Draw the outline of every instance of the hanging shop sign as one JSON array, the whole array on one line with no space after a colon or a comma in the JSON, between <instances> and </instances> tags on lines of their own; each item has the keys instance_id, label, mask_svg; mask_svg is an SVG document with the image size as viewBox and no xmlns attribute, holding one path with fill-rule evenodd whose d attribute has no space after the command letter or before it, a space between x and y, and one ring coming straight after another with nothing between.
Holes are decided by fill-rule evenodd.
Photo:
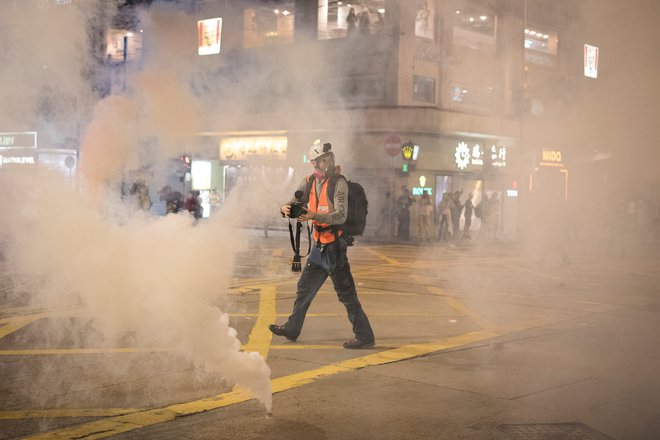
<instances>
[{"instance_id":1,"label":"hanging shop sign","mask_svg":"<svg viewBox=\"0 0 660 440\"><path fill-rule=\"evenodd\" d=\"M246 160L250 158L267 158L286 159L287 151L287 136L249 136L247 137L231 137L222 139L220 149L220 160Z\"/></svg>"},{"instance_id":2,"label":"hanging shop sign","mask_svg":"<svg viewBox=\"0 0 660 440\"><path fill-rule=\"evenodd\" d=\"M218 17L204 20L199 20L197 24L198 30L198 55L204 55L219 54L221 49L222 18Z\"/></svg>"},{"instance_id":3,"label":"hanging shop sign","mask_svg":"<svg viewBox=\"0 0 660 440\"><path fill-rule=\"evenodd\" d=\"M596 79L598 74L598 62L599 48L585 43L584 48L584 76L590 78Z\"/></svg>"},{"instance_id":4,"label":"hanging shop sign","mask_svg":"<svg viewBox=\"0 0 660 440\"><path fill-rule=\"evenodd\" d=\"M471 166L483 166L486 158L487 164L496 167L506 167L507 147L493 144L488 148L477 143L472 144L462 141L457 144L454 154L455 162L457 169L464 170Z\"/></svg>"}]
</instances>

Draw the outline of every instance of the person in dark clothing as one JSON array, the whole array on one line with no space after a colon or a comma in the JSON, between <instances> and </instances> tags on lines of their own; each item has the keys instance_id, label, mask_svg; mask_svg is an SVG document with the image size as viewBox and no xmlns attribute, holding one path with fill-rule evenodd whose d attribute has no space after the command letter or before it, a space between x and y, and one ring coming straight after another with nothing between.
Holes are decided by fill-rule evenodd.
<instances>
[{"instance_id":1,"label":"person in dark clothing","mask_svg":"<svg viewBox=\"0 0 660 440\"><path fill-rule=\"evenodd\" d=\"M195 219L197 220L201 218L203 213L203 209L201 203L200 191L194 190L189 193L188 197L185 198L184 203L184 207L188 212L192 214Z\"/></svg>"},{"instance_id":2,"label":"person in dark clothing","mask_svg":"<svg viewBox=\"0 0 660 440\"><path fill-rule=\"evenodd\" d=\"M400 240L410 240L410 208L414 200L410 192L407 187L403 186L402 189L402 195L398 198L396 206L397 218L398 221L397 236Z\"/></svg>"},{"instance_id":3,"label":"person in dark clothing","mask_svg":"<svg viewBox=\"0 0 660 440\"><path fill-rule=\"evenodd\" d=\"M160 200L165 202L167 214L174 213L178 213L183 207L184 198L182 194L178 191L173 191L170 185L165 185L161 190L159 194Z\"/></svg>"},{"instance_id":4,"label":"person in dark clothing","mask_svg":"<svg viewBox=\"0 0 660 440\"><path fill-rule=\"evenodd\" d=\"M354 35L354 34L357 29L358 17L356 13L354 8L351 7L348 14L346 19L347 27L347 35L350 36Z\"/></svg>"},{"instance_id":5,"label":"person in dark clothing","mask_svg":"<svg viewBox=\"0 0 660 440\"><path fill-rule=\"evenodd\" d=\"M450 213L452 224L452 238L457 240L460 236L460 218L462 213L463 207L460 201L460 197L462 193L462 190L458 190L453 193L451 197L450 204Z\"/></svg>"},{"instance_id":6,"label":"person in dark clothing","mask_svg":"<svg viewBox=\"0 0 660 440\"><path fill-rule=\"evenodd\" d=\"M347 256L347 248L352 242L352 237L347 237L343 232L341 226L346 220L348 211L348 183L342 176L336 177L338 173L334 161L334 154L331 150L331 144L317 141L311 147L309 157L315 173L303 179L298 189L303 194L300 200L307 200L307 212L297 218L298 222L312 221L313 225L313 238L316 243L312 248L297 285L296 297L292 312L285 324L281 325L272 324L268 327L273 334L285 337L291 341L296 341L301 332L307 311L316 294L327 278L331 278L339 300L345 306L355 338L342 344L345 349L355 349L372 347L375 343L373 330L359 300ZM281 216L290 216L292 203L286 203L280 207ZM331 181L335 184L334 195L330 201L328 187ZM314 179L308 186L309 179Z\"/></svg>"},{"instance_id":7,"label":"person in dark clothing","mask_svg":"<svg viewBox=\"0 0 660 440\"><path fill-rule=\"evenodd\" d=\"M468 193L466 201L464 207L464 222L463 239L470 239L470 230L474 206L472 202L473 195L472 193Z\"/></svg>"}]
</instances>

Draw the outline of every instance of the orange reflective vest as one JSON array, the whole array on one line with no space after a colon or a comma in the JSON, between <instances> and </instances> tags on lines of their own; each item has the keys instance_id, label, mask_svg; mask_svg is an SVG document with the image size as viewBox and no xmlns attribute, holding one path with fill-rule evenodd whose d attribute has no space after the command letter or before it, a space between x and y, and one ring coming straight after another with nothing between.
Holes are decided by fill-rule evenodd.
<instances>
[{"instance_id":1,"label":"orange reflective vest","mask_svg":"<svg viewBox=\"0 0 660 440\"><path fill-rule=\"evenodd\" d=\"M312 184L309 193L308 207L312 212L322 214L328 214L334 212L334 207L328 196L328 184L331 179L326 179L322 184L320 194L317 198L315 181ZM337 227L332 227L333 225L321 223L315 220L311 220L314 225L313 235L314 241L319 242L322 244L328 244L334 242L337 237L342 235L342 230Z\"/></svg>"}]
</instances>

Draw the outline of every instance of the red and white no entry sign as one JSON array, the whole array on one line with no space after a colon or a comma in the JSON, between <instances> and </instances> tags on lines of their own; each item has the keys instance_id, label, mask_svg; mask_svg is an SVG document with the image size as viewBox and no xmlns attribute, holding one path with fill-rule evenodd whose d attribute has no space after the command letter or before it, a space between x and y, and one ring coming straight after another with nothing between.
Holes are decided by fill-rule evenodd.
<instances>
[{"instance_id":1,"label":"red and white no entry sign","mask_svg":"<svg viewBox=\"0 0 660 440\"><path fill-rule=\"evenodd\" d=\"M396 135L389 135L385 140L384 146L386 152L389 156L394 157L401 153L401 145L402 143L400 138Z\"/></svg>"}]
</instances>

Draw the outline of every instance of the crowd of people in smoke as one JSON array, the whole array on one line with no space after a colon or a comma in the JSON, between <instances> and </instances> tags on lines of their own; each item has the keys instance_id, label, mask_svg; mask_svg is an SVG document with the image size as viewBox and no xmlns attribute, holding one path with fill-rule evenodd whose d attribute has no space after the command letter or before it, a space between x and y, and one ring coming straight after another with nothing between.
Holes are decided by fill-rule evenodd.
<instances>
[{"instance_id":1,"label":"crowd of people in smoke","mask_svg":"<svg viewBox=\"0 0 660 440\"><path fill-rule=\"evenodd\" d=\"M158 197L161 208L154 213L163 215L172 214L176 214L183 211L187 212L197 220L201 218L203 214L202 201L200 195L200 191L196 190L188 191L186 197L179 191L175 190L169 185L164 185L158 193ZM139 211L150 212L154 211L154 204L151 198L149 187L143 180L139 180L132 184L129 190L124 194Z\"/></svg>"},{"instance_id":2,"label":"crowd of people in smoke","mask_svg":"<svg viewBox=\"0 0 660 440\"><path fill-rule=\"evenodd\" d=\"M497 194L489 196L485 192L477 206L473 205L474 195L470 192L463 199L463 189L444 193L440 202L437 207L438 215L437 225L434 216L434 203L430 195L425 193L417 199L413 196L408 188L404 185L390 212L388 207L389 201L383 204L380 211L381 221L374 234L376 237L383 236L383 231L388 231L388 223L393 222L396 238L405 241L411 240L411 229L415 229L417 238L422 242L438 241L447 243L459 240L472 240L471 230L473 218L477 218L481 221L478 233L478 238L493 240L496 236L501 212L501 204Z\"/></svg>"},{"instance_id":3,"label":"crowd of people in smoke","mask_svg":"<svg viewBox=\"0 0 660 440\"><path fill-rule=\"evenodd\" d=\"M527 216L522 214L517 217L517 239L530 241L538 246L541 264L548 254L557 254L565 265L570 262L562 243L589 240L599 240L606 243L606 253L610 255L623 255L635 245L644 245L660 238L660 197L627 197L598 209L594 207L587 212L583 204L558 198L538 196L534 199L519 203L519 208L527 211ZM477 240L481 242L493 242L507 238L503 232L503 204L498 192L464 193L463 190L443 193L434 211L434 198L428 194L414 197L406 186L402 186L400 196L392 198L388 191L379 204L378 219L372 233L376 238L423 243L437 242L449 245Z\"/></svg>"}]
</instances>

